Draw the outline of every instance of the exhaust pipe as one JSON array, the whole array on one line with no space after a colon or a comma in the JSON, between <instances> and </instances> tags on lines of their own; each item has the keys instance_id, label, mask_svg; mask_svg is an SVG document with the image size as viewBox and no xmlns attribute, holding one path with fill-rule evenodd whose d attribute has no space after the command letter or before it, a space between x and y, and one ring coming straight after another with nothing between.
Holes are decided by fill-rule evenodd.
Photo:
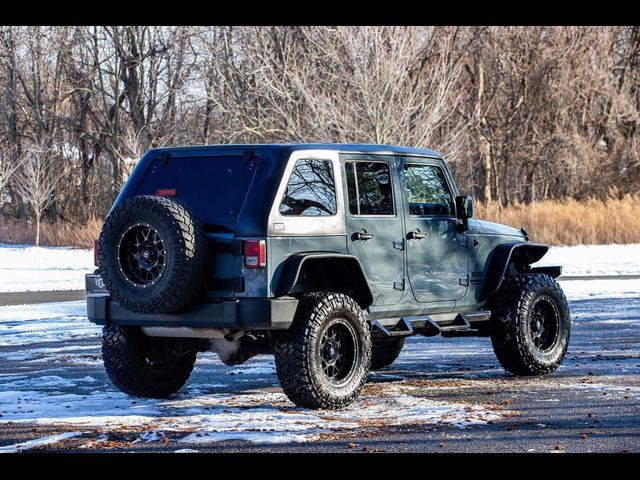
<instances>
[{"instance_id":1,"label":"exhaust pipe","mask_svg":"<svg viewBox=\"0 0 640 480\"><path fill-rule=\"evenodd\" d=\"M225 365L234 366L242 363L259 354L269 354L273 353L269 344L265 341L249 336L243 330L235 330L212 328L168 327L142 327L142 331L147 335L153 337L186 338L204 339L203 346L200 351L210 351L218 354L219 358Z\"/></svg>"}]
</instances>

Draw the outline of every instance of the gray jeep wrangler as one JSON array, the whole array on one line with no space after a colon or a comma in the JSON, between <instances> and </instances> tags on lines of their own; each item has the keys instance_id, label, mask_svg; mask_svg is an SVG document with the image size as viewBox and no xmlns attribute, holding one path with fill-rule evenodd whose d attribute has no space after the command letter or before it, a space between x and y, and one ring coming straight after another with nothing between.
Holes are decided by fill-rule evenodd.
<instances>
[{"instance_id":1,"label":"gray jeep wrangler","mask_svg":"<svg viewBox=\"0 0 640 480\"><path fill-rule=\"evenodd\" d=\"M152 149L141 158L107 216L96 249L96 273L86 277L88 318L103 327L102 350L106 371L117 388L133 396L166 397L178 391L187 381L199 351L215 351L226 365L236 365L260 353L273 353L280 384L290 400L301 407L334 409L349 405L359 394L371 369L385 368L397 358L408 335L489 336L501 366L516 375L537 375L555 371L565 356L571 331L567 300L555 280L562 267L531 267L548 251L548 246L529 242L526 231L474 219L472 198L460 195L445 161L433 151L384 145L290 144L286 145L226 145Z\"/></svg>"}]
</instances>

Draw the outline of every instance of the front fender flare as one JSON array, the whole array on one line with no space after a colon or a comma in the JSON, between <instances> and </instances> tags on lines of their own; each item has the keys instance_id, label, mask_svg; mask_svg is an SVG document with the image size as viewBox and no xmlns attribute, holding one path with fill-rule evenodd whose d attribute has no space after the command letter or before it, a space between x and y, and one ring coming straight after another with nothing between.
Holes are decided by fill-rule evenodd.
<instances>
[{"instance_id":1,"label":"front fender flare","mask_svg":"<svg viewBox=\"0 0 640 480\"><path fill-rule=\"evenodd\" d=\"M497 245L491 253L487 262L487 271L484 279L484 283L477 301L481 302L487 299L499 289L504 278L510 263L513 261L518 262L516 266L521 271L525 270L529 265L538 261L547 253L549 246L544 244L539 244L527 242L510 242Z\"/></svg>"}]
</instances>

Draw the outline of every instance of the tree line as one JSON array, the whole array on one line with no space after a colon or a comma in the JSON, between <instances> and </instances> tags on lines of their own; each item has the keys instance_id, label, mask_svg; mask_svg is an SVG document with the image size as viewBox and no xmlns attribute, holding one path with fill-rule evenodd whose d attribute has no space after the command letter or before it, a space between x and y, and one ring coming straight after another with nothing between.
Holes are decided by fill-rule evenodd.
<instances>
[{"instance_id":1,"label":"tree line","mask_svg":"<svg viewBox=\"0 0 640 480\"><path fill-rule=\"evenodd\" d=\"M462 192L499 205L570 197L578 199L640 193L640 29L636 27L146 27L142 26L0 27L0 218L79 223L104 216L141 153L154 146L220 143L305 142L345 142L397 144L435 149L447 157Z\"/></svg>"}]
</instances>

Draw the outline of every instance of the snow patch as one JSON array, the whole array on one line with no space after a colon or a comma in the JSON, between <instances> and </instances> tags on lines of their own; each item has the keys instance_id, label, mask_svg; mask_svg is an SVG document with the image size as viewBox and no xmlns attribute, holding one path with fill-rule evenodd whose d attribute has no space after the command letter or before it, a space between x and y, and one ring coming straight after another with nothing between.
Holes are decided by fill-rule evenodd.
<instances>
[{"instance_id":1,"label":"snow patch","mask_svg":"<svg viewBox=\"0 0 640 480\"><path fill-rule=\"evenodd\" d=\"M607 245L552 246L544 257L535 266L552 265L563 265L563 275L570 276L624 275L640 274L640 244L611 244Z\"/></svg>"},{"instance_id":2,"label":"snow patch","mask_svg":"<svg viewBox=\"0 0 640 480\"><path fill-rule=\"evenodd\" d=\"M181 396L168 400L134 399L119 392L105 392L95 391L85 395L73 394L53 394L38 390L0 392L0 423L12 422L25 424L70 425L92 428L107 432L127 427L149 428L148 432L141 432L138 440L148 442L161 441L168 432L187 434L179 441L190 443L205 443L229 440L243 440L256 443L306 442L319 439L321 435L365 429L430 424L437 424L463 428L501 418L504 413L477 405L433 401L420 396L420 389L398 382L375 385L372 392L365 392L354 404L341 411L313 411L293 407L284 394L258 389L242 395L216 394Z\"/></svg>"},{"instance_id":3,"label":"snow patch","mask_svg":"<svg viewBox=\"0 0 640 480\"><path fill-rule=\"evenodd\" d=\"M560 279L559 283L568 299L569 300L601 299L606 298L640 298L640 280L636 279L596 280L564 280Z\"/></svg>"},{"instance_id":4,"label":"snow patch","mask_svg":"<svg viewBox=\"0 0 640 480\"><path fill-rule=\"evenodd\" d=\"M84 290L84 275L95 270L92 250L73 249L66 247L40 247L21 245L12 245L0 244L0 292L14 292L60 290Z\"/></svg>"},{"instance_id":5,"label":"snow patch","mask_svg":"<svg viewBox=\"0 0 640 480\"><path fill-rule=\"evenodd\" d=\"M0 447L0 453L15 453L60 442L66 439L82 435L82 432L68 432L60 434L44 437L8 446Z\"/></svg>"},{"instance_id":6,"label":"snow patch","mask_svg":"<svg viewBox=\"0 0 640 480\"><path fill-rule=\"evenodd\" d=\"M232 375L275 375L276 371L274 366L268 365L256 365L258 366L242 367L228 371L228 373Z\"/></svg>"},{"instance_id":7,"label":"snow patch","mask_svg":"<svg viewBox=\"0 0 640 480\"><path fill-rule=\"evenodd\" d=\"M86 316L86 301L71 301L40 304L26 306L6 306L0 307L0 346L15 346L38 343L55 342L88 338L97 338L100 334L101 328L89 322Z\"/></svg>"}]
</instances>

